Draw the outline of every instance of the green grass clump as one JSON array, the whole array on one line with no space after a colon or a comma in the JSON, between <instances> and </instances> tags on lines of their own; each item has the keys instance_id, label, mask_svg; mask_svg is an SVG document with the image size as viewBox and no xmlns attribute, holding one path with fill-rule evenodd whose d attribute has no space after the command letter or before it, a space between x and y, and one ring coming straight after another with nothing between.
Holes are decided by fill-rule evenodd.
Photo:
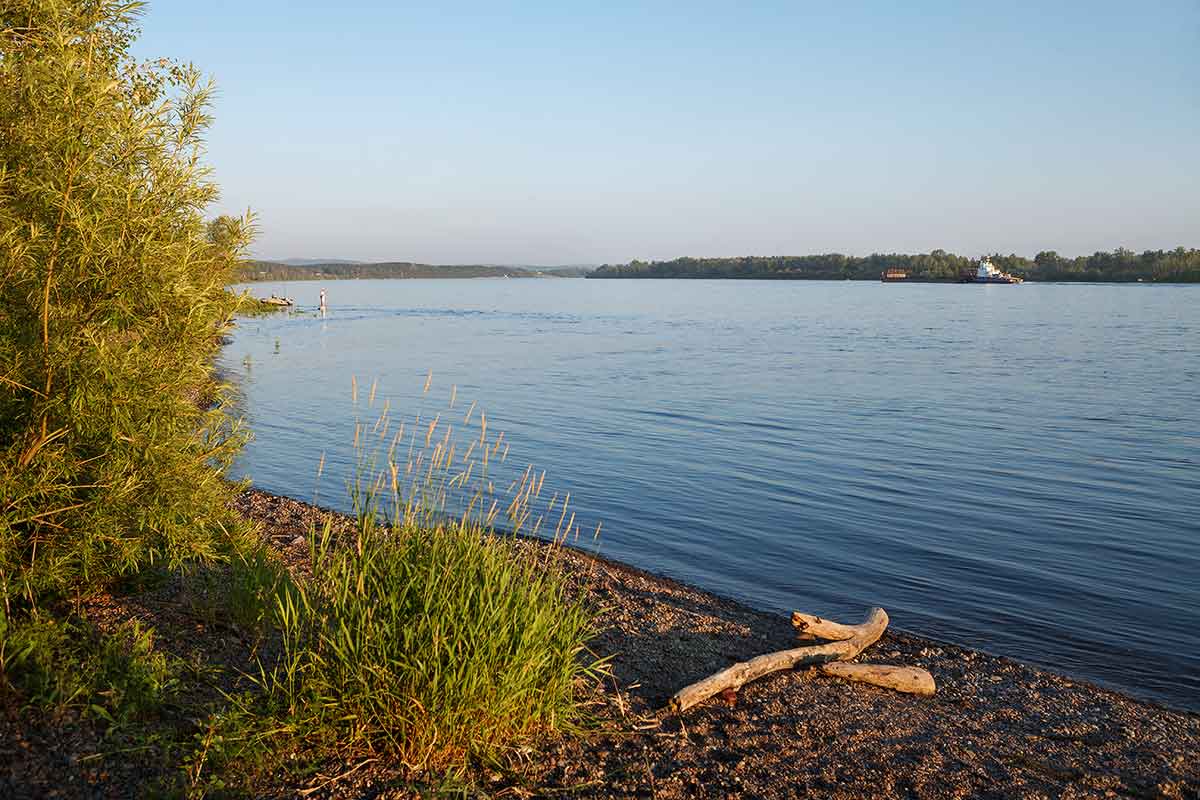
<instances>
[{"instance_id":1,"label":"green grass clump","mask_svg":"<svg viewBox=\"0 0 1200 800\"><path fill-rule=\"evenodd\" d=\"M419 780L464 778L470 763L507 765L544 735L578 730L583 716L575 694L581 679L596 676L604 668L585 647L593 631L593 614L581 598L570 596L565 575L535 550L510 537L493 534L473 522L379 524L366 515L351 534L336 535L330 525L310 533L311 577L276 581L260 570L251 570L246 577L257 589L250 598L274 597L279 653L256 677L257 689L228 697L228 704L208 717L183 763L187 786L196 794L249 791L274 774L304 778L330 760L381 758Z\"/></svg>"},{"instance_id":2,"label":"green grass clump","mask_svg":"<svg viewBox=\"0 0 1200 800\"><path fill-rule=\"evenodd\" d=\"M191 616L207 625L230 624L240 633L259 641L272 630L277 597L291 582L286 569L265 543L240 540L226 562L214 565L198 564L189 566L184 573L184 584L187 588L184 605Z\"/></svg>"},{"instance_id":3,"label":"green grass clump","mask_svg":"<svg viewBox=\"0 0 1200 800\"><path fill-rule=\"evenodd\" d=\"M584 717L576 696L581 681L598 676L605 667L585 647L594 630L594 613L553 554L565 537L567 501L555 498L544 512L560 517L554 540L541 548L492 526L502 511L511 528L539 529L532 510L546 477L529 466L522 472L506 471L503 433L491 431L472 403L456 436L440 421L454 414L454 388L449 407L429 418L394 427L387 403L374 424L356 424L357 471L349 486L355 517L309 530L309 561L298 577L276 580L263 568L246 563L247 598L274 598L270 618L278 633L276 658L259 671L257 693L241 695L210 720L189 763L189 779L194 787L249 786L268 774L319 769L324 760L375 757L404 766L415 778L465 777L468 764L505 764L548 734L577 730ZM514 479L501 498L492 487L503 476ZM371 386L368 404L373 405L377 386Z\"/></svg>"},{"instance_id":4,"label":"green grass clump","mask_svg":"<svg viewBox=\"0 0 1200 800\"><path fill-rule=\"evenodd\" d=\"M177 695L181 685L182 664L177 660L155 649L153 632L131 619L109 634L101 633L83 619L36 614L18 622L9 620L0 609L0 690L16 690L23 701L59 713L73 710L105 721L110 728L118 728L155 712Z\"/></svg>"},{"instance_id":5,"label":"green grass clump","mask_svg":"<svg viewBox=\"0 0 1200 800\"><path fill-rule=\"evenodd\" d=\"M573 695L576 679L590 670L582 656L592 617L581 601L569 599L562 574L511 539L488 534L475 523L460 521L424 527L404 522L385 528L368 517L361 521L353 541L337 543L328 528L313 538L311 580L282 595L278 615L285 652L280 666L266 677L267 689L286 704L288 715L304 729L337 731L337 741L392 751L406 764L443 769L471 757L494 758L544 732L570 723L578 717Z\"/></svg>"}]
</instances>

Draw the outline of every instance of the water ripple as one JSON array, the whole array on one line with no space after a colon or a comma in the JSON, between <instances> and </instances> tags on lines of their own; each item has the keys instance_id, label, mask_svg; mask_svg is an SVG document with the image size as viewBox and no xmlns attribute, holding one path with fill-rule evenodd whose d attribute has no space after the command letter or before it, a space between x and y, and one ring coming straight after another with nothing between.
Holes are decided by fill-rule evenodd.
<instances>
[{"instance_id":1,"label":"water ripple","mask_svg":"<svg viewBox=\"0 0 1200 800\"><path fill-rule=\"evenodd\" d=\"M264 488L344 506L341 490L353 467L349 380L379 378L395 409L430 415L438 404L420 392L429 369L441 398L456 383L459 398L477 399L511 443L516 460L546 468L555 489L569 492L584 529L603 518L602 552L774 611L803 607L817 613L857 617L868 604L887 606L897 626L1034 662L1174 705L1200 710L1200 390L1200 320L1196 288L1030 285L980 293L953 286L904 286L838 282L480 281L339 282L330 288L331 314L257 319L243 323L222 356L222 370L240 383L243 409L256 435L238 466ZM290 284L301 306L314 306L319 284ZM316 462L326 453L325 477L316 485Z\"/></svg>"}]
</instances>

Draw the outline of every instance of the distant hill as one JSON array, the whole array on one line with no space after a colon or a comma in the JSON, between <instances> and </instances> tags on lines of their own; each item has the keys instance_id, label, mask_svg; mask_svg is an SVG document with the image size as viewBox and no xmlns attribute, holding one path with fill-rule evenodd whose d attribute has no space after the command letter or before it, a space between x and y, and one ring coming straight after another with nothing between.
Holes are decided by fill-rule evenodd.
<instances>
[{"instance_id":1,"label":"distant hill","mask_svg":"<svg viewBox=\"0 0 1200 800\"><path fill-rule=\"evenodd\" d=\"M498 277L525 278L548 277L567 277L565 273L556 270L576 270L581 268L540 268L488 265L433 265L408 262L392 262L370 263L333 261L325 262L290 259L294 263L261 260L245 262L234 274L234 282L364 279L463 278Z\"/></svg>"},{"instance_id":2,"label":"distant hill","mask_svg":"<svg viewBox=\"0 0 1200 800\"><path fill-rule=\"evenodd\" d=\"M264 261L283 264L291 266L306 266L328 264L358 264L363 262L351 259L329 258L288 258L286 259L264 259Z\"/></svg>"}]
</instances>

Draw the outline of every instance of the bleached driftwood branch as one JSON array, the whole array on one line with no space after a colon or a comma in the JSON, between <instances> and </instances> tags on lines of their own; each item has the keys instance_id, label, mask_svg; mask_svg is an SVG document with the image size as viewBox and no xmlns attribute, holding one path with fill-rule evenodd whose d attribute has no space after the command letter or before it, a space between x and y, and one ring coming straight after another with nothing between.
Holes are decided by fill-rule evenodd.
<instances>
[{"instance_id":1,"label":"bleached driftwood branch","mask_svg":"<svg viewBox=\"0 0 1200 800\"><path fill-rule=\"evenodd\" d=\"M878 664L834 662L822 664L819 668L823 673L854 681L862 682L906 693L930 696L936 692L936 685L932 676L926 669Z\"/></svg>"},{"instance_id":2,"label":"bleached driftwood branch","mask_svg":"<svg viewBox=\"0 0 1200 800\"><path fill-rule=\"evenodd\" d=\"M727 689L736 690L745 684L770 673L806 665L848 660L856 656L882 636L888 624L888 617L882 608L872 608L861 626L845 626L830 622L844 633L846 629L853 629L853 634L847 638L821 645L801 647L765 654L744 662L737 663L682 689L671 698L670 707L674 712L681 712Z\"/></svg>"},{"instance_id":3,"label":"bleached driftwood branch","mask_svg":"<svg viewBox=\"0 0 1200 800\"><path fill-rule=\"evenodd\" d=\"M865 623L858 625L846 625L817 616L794 611L791 618L792 624L800 635L810 635L820 638L833 641L849 639L859 633Z\"/></svg>"}]
</instances>

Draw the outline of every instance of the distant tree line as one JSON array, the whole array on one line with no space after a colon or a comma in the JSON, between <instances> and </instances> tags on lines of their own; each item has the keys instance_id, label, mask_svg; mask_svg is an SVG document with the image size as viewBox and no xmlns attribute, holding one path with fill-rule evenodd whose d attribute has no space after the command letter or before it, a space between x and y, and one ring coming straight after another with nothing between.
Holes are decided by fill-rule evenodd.
<instances>
[{"instance_id":1,"label":"distant tree line","mask_svg":"<svg viewBox=\"0 0 1200 800\"><path fill-rule=\"evenodd\" d=\"M491 277L531 278L536 277L583 277L591 271L591 267L567 266L462 265L435 265L407 262L383 262L369 263L341 261L297 264L262 260L244 261L234 273L235 282L306 280L439 278L468 278Z\"/></svg>"},{"instance_id":2,"label":"distant tree line","mask_svg":"<svg viewBox=\"0 0 1200 800\"><path fill-rule=\"evenodd\" d=\"M336 262L298 265L267 261L247 261L236 270L234 277L236 282L306 280L425 278L466 278L489 277L536 277L538 273L529 269L507 266L475 265L433 265L405 262L359 263Z\"/></svg>"},{"instance_id":3,"label":"distant tree line","mask_svg":"<svg viewBox=\"0 0 1200 800\"><path fill-rule=\"evenodd\" d=\"M876 254L860 257L834 253L800 256L713 258L681 258L668 261L633 261L627 264L603 265L587 276L594 278L705 278L742 279L877 280L886 269L904 270L912 280L955 281L964 270L973 270L977 261L938 249L926 254ZM1160 282L1200 282L1200 249L1149 250L1139 254L1125 248L1072 258L1063 257L1052 251L1040 252L1032 259L1013 254L1007 255L994 254L988 257L998 268L1031 281Z\"/></svg>"}]
</instances>

